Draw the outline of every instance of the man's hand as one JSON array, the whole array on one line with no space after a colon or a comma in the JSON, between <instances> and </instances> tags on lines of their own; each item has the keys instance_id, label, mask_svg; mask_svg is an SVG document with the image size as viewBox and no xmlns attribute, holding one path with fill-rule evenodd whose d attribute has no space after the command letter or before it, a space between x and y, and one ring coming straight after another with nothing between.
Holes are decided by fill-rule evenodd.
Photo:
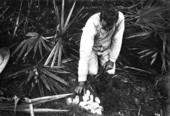
<instances>
[{"instance_id":1,"label":"man's hand","mask_svg":"<svg viewBox=\"0 0 170 116\"><path fill-rule=\"evenodd\" d=\"M105 71L107 71L113 68L115 64L115 63L109 60L110 61L106 62L105 67Z\"/></svg>"},{"instance_id":2,"label":"man's hand","mask_svg":"<svg viewBox=\"0 0 170 116\"><path fill-rule=\"evenodd\" d=\"M81 92L85 92L85 82L83 81L81 82L79 82L77 86L76 86L74 90L76 92L74 93L81 94L83 93Z\"/></svg>"},{"instance_id":3,"label":"man's hand","mask_svg":"<svg viewBox=\"0 0 170 116\"><path fill-rule=\"evenodd\" d=\"M93 48L92 49L96 52L102 52L102 45L98 46L93 46Z\"/></svg>"}]
</instances>

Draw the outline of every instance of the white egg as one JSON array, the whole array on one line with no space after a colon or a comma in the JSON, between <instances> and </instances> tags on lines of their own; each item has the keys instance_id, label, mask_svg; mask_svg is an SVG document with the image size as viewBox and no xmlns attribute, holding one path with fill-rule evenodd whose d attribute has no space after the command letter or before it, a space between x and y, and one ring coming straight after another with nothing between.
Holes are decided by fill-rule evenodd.
<instances>
[{"instance_id":1,"label":"white egg","mask_svg":"<svg viewBox=\"0 0 170 116\"><path fill-rule=\"evenodd\" d=\"M96 114L102 115L102 111L99 109L94 110L96 111Z\"/></svg>"},{"instance_id":2,"label":"white egg","mask_svg":"<svg viewBox=\"0 0 170 116\"><path fill-rule=\"evenodd\" d=\"M73 104L78 104L79 102L79 96L77 94L73 100Z\"/></svg>"},{"instance_id":3,"label":"white egg","mask_svg":"<svg viewBox=\"0 0 170 116\"><path fill-rule=\"evenodd\" d=\"M93 104L94 109L98 109L100 107L99 103L95 102Z\"/></svg>"},{"instance_id":4,"label":"white egg","mask_svg":"<svg viewBox=\"0 0 170 116\"><path fill-rule=\"evenodd\" d=\"M90 110L91 113L96 114L96 110Z\"/></svg>"},{"instance_id":5,"label":"white egg","mask_svg":"<svg viewBox=\"0 0 170 116\"><path fill-rule=\"evenodd\" d=\"M99 110L103 111L103 107L101 106L100 106L96 109L101 109Z\"/></svg>"},{"instance_id":6,"label":"white egg","mask_svg":"<svg viewBox=\"0 0 170 116\"><path fill-rule=\"evenodd\" d=\"M86 93L82 98L84 102L85 100L85 102L89 100L89 96L87 96Z\"/></svg>"},{"instance_id":7,"label":"white egg","mask_svg":"<svg viewBox=\"0 0 170 116\"><path fill-rule=\"evenodd\" d=\"M90 110L88 105L86 104L83 108L86 110Z\"/></svg>"},{"instance_id":8,"label":"white egg","mask_svg":"<svg viewBox=\"0 0 170 116\"><path fill-rule=\"evenodd\" d=\"M93 103L89 105L89 109L92 110L96 110L99 106L99 104L95 102L93 102Z\"/></svg>"},{"instance_id":9,"label":"white egg","mask_svg":"<svg viewBox=\"0 0 170 116\"><path fill-rule=\"evenodd\" d=\"M101 103L99 98L97 97L95 97L95 102L99 103L100 104Z\"/></svg>"},{"instance_id":10,"label":"white egg","mask_svg":"<svg viewBox=\"0 0 170 116\"><path fill-rule=\"evenodd\" d=\"M92 95L90 95L90 101L93 101L94 100L94 96Z\"/></svg>"},{"instance_id":11,"label":"white egg","mask_svg":"<svg viewBox=\"0 0 170 116\"><path fill-rule=\"evenodd\" d=\"M83 108L84 108L84 107L86 104L86 102L83 102L83 101L79 103L79 106Z\"/></svg>"},{"instance_id":12,"label":"white egg","mask_svg":"<svg viewBox=\"0 0 170 116\"><path fill-rule=\"evenodd\" d=\"M88 90L87 89L85 94L88 96L90 96L90 91Z\"/></svg>"},{"instance_id":13,"label":"white egg","mask_svg":"<svg viewBox=\"0 0 170 116\"><path fill-rule=\"evenodd\" d=\"M70 97L66 99L66 104L68 105L72 104L73 101L72 98L71 99Z\"/></svg>"}]
</instances>

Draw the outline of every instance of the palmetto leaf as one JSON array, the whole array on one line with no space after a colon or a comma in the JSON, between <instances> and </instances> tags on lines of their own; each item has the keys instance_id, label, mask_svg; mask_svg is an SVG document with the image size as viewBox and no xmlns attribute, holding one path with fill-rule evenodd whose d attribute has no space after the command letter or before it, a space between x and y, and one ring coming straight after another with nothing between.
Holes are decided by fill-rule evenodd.
<instances>
[{"instance_id":1,"label":"palmetto leaf","mask_svg":"<svg viewBox=\"0 0 170 116\"><path fill-rule=\"evenodd\" d=\"M170 34L162 33L164 34L160 34L160 38L163 42L161 55L162 61L162 70L165 71L166 71L167 67L166 69L166 61L167 63L166 54L166 49L168 45L167 42L168 37L169 39L168 35ZM167 54L168 54L168 53L167 52Z\"/></svg>"},{"instance_id":2,"label":"palmetto leaf","mask_svg":"<svg viewBox=\"0 0 170 116\"><path fill-rule=\"evenodd\" d=\"M13 98L8 98L0 97L0 110L13 111L15 108L15 111L20 111L24 112L22 111L30 112L31 109L32 111L35 110L35 112L42 112L40 113L45 112L65 112L69 110L65 110L57 109L58 110L45 108L35 109L37 108L33 109L33 106L34 105L40 104L44 103L60 99L73 95L73 93L67 93L69 94L64 94L56 95L41 97L30 99L27 98L21 99L16 96ZM32 107L32 108L30 108L30 104ZM17 107L14 105L17 104ZM20 102L19 103L19 104L16 103Z\"/></svg>"},{"instance_id":3,"label":"palmetto leaf","mask_svg":"<svg viewBox=\"0 0 170 116\"><path fill-rule=\"evenodd\" d=\"M143 45L141 44L146 43L148 42L144 42L148 40L148 38L150 38L152 34L153 36L153 32L149 31L146 32L137 32L130 35L125 38L129 40L132 42L133 42L134 45ZM145 48L144 50L146 50ZM141 50L141 52L142 52L142 51Z\"/></svg>"},{"instance_id":4,"label":"palmetto leaf","mask_svg":"<svg viewBox=\"0 0 170 116\"><path fill-rule=\"evenodd\" d=\"M69 23L65 23L65 25L66 31L74 22L75 24L77 20L75 19L78 19L79 16L78 16L82 11L84 8L83 6L76 14L73 18ZM82 19L83 17L83 16L81 17ZM84 16L84 17L85 17L86 16Z\"/></svg>"},{"instance_id":5,"label":"palmetto leaf","mask_svg":"<svg viewBox=\"0 0 170 116\"><path fill-rule=\"evenodd\" d=\"M63 47L62 43L59 48L58 55L58 66L61 66L61 64L62 60L61 62L62 58ZM52 64L52 66L53 66L53 65Z\"/></svg>"},{"instance_id":6,"label":"palmetto leaf","mask_svg":"<svg viewBox=\"0 0 170 116\"><path fill-rule=\"evenodd\" d=\"M46 66L50 63L52 64L49 66L53 67L55 65L56 59L57 61L57 65L60 66L61 66L62 60L62 55L64 51L64 47L63 43L65 43L68 41L64 40L64 36L66 33L69 27L74 23L75 23L76 19L78 19L78 16L82 10L82 9L77 13L76 14L72 19L71 21L71 19L76 2L74 2L67 16L66 21L65 18L65 13L66 15L65 8L65 0L62 0L61 11L61 16L58 11L58 7L56 5L55 0L53 0L54 10L55 8L55 13L57 17L57 21L58 23L56 29L56 38L55 36L56 42L54 46L53 46L52 50L44 64L44 66Z\"/></svg>"},{"instance_id":7,"label":"palmetto leaf","mask_svg":"<svg viewBox=\"0 0 170 116\"><path fill-rule=\"evenodd\" d=\"M52 83L51 85L51 80L51 79L46 80L49 82L47 83L50 83L49 85L51 90L56 94L57 94L56 90L53 85Z\"/></svg>"},{"instance_id":8,"label":"palmetto leaf","mask_svg":"<svg viewBox=\"0 0 170 116\"><path fill-rule=\"evenodd\" d=\"M159 53L156 53L151 56L152 58L152 60L150 64L151 65L156 61L158 54Z\"/></svg>"},{"instance_id":9,"label":"palmetto leaf","mask_svg":"<svg viewBox=\"0 0 170 116\"><path fill-rule=\"evenodd\" d=\"M40 76L41 80L45 86L49 91L54 91L52 92L56 93L56 89L58 90L65 91L65 89L59 84L63 83L61 84L68 86L68 84L65 80L55 74L60 73L60 68L56 69L52 69L48 67L49 68L43 67L39 67L38 69L40 73Z\"/></svg>"},{"instance_id":10,"label":"palmetto leaf","mask_svg":"<svg viewBox=\"0 0 170 116\"><path fill-rule=\"evenodd\" d=\"M170 40L168 38L167 42L166 51L166 55L165 53L166 57L165 55L167 62L167 63L170 67Z\"/></svg>"},{"instance_id":11,"label":"palmetto leaf","mask_svg":"<svg viewBox=\"0 0 170 116\"><path fill-rule=\"evenodd\" d=\"M62 74L69 74L70 72L64 70L60 70L60 69L56 71L54 71L54 72Z\"/></svg>"},{"instance_id":12,"label":"palmetto leaf","mask_svg":"<svg viewBox=\"0 0 170 116\"><path fill-rule=\"evenodd\" d=\"M17 105L20 99L21 98L19 98L16 96L14 96L14 110L15 114L16 112Z\"/></svg>"},{"instance_id":13,"label":"palmetto leaf","mask_svg":"<svg viewBox=\"0 0 170 116\"><path fill-rule=\"evenodd\" d=\"M57 49L53 50L55 51L51 65L51 67L54 66L56 60L59 54L60 45L58 41L55 47Z\"/></svg>"},{"instance_id":14,"label":"palmetto leaf","mask_svg":"<svg viewBox=\"0 0 170 116\"><path fill-rule=\"evenodd\" d=\"M147 57L148 56L152 56L150 55L154 54L155 51L150 51L152 50L145 52L145 54L141 55L140 58Z\"/></svg>"},{"instance_id":15,"label":"palmetto leaf","mask_svg":"<svg viewBox=\"0 0 170 116\"><path fill-rule=\"evenodd\" d=\"M64 98L68 96L73 95L73 93L69 93L67 94L63 94L50 96L46 96L38 98L35 98L31 99L31 103L34 105L47 102L59 99Z\"/></svg>"},{"instance_id":16,"label":"palmetto leaf","mask_svg":"<svg viewBox=\"0 0 170 116\"><path fill-rule=\"evenodd\" d=\"M62 32L64 29L63 30L64 25L64 12L65 14L64 10L65 0L62 0L62 4L61 13L61 24L60 24Z\"/></svg>"},{"instance_id":17,"label":"palmetto leaf","mask_svg":"<svg viewBox=\"0 0 170 116\"><path fill-rule=\"evenodd\" d=\"M56 93L57 90L62 91L66 91L64 87L68 87L68 82L67 82L61 77L57 75L60 73L64 74L68 71L64 71L64 68L62 67L60 68L59 66L57 69L57 67L53 69L49 67L45 67L37 65L28 65L21 70L16 72L17 73L10 74L4 77L3 79L18 79L18 77L22 77L23 78L21 83L20 86L30 86L29 84L31 84L31 85L30 90L31 92L34 87L38 87L38 89L40 93L40 95L44 95L44 88L55 93ZM37 85L39 86L34 86Z\"/></svg>"},{"instance_id":18,"label":"palmetto leaf","mask_svg":"<svg viewBox=\"0 0 170 116\"><path fill-rule=\"evenodd\" d=\"M139 58L143 59L143 58L147 59L145 58L150 58L151 60L150 65L154 65L153 64L156 60L158 56L158 52L156 48L155 50L153 49L145 49L137 53L141 56Z\"/></svg>"},{"instance_id":19,"label":"palmetto leaf","mask_svg":"<svg viewBox=\"0 0 170 116\"><path fill-rule=\"evenodd\" d=\"M140 32L133 34L125 38L128 39L138 37L140 37L151 36L149 35L153 32Z\"/></svg>"},{"instance_id":20,"label":"palmetto leaf","mask_svg":"<svg viewBox=\"0 0 170 116\"><path fill-rule=\"evenodd\" d=\"M1 14L0 12L0 18L4 15L9 8L10 7L6 7L2 12ZM1 10L2 10L2 9L1 8Z\"/></svg>"},{"instance_id":21,"label":"palmetto leaf","mask_svg":"<svg viewBox=\"0 0 170 116\"><path fill-rule=\"evenodd\" d=\"M55 12L55 14L57 18L57 21L60 25L60 17L59 13L58 8L56 5L55 0L53 0L53 5Z\"/></svg>"},{"instance_id":22,"label":"palmetto leaf","mask_svg":"<svg viewBox=\"0 0 170 116\"><path fill-rule=\"evenodd\" d=\"M18 50L21 48L20 52L17 58L17 60L18 60L27 48L29 43L25 40L15 49L16 50L12 53L12 57L17 51Z\"/></svg>"},{"instance_id":23,"label":"palmetto leaf","mask_svg":"<svg viewBox=\"0 0 170 116\"><path fill-rule=\"evenodd\" d=\"M148 4L138 11L138 16L139 16L136 22L140 24L145 25L149 28L154 29L164 29L164 25L167 24L167 23L163 17L164 13L167 11L167 7L155 4L153 5L150 3Z\"/></svg>"},{"instance_id":24,"label":"palmetto leaf","mask_svg":"<svg viewBox=\"0 0 170 116\"><path fill-rule=\"evenodd\" d=\"M160 4L156 1L155 0L151 0L149 1L145 1L145 4L137 4L137 7L135 4L135 7L128 7L129 9L125 11L126 13L126 21L129 22L125 24L132 26L131 24L133 24L135 26L139 26L144 29L149 30L156 30L165 29L165 25L167 24L166 20L170 19L167 16L168 7L166 5Z\"/></svg>"},{"instance_id":25,"label":"palmetto leaf","mask_svg":"<svg viewBox=\"0 0 170 116\"><path fill-rule=\"evenodd\" d=\"M126 18L129 19L125 21L129 22L126 24L132 24L134 25L129 25L130 27L135 28L137 27L137 29L132 32L131 35L126 38L129 41L133 44L135 49L136 47L139 54L139 58L145 59L145 61L150 62L150 66L151 65L157 61L158 56L161 56L162 67L162 71L166 70L166 66L167 58L166 60L167 50L166 52L167 45L168 35L166 31L169 27L167 26L169 19L170 16L168 15L170 11L166 4L156 4L159 3L154 0L150 0L152 1L146 1L146 3L142 5L141 4L142 8L140 7L136 7L135 9L131 9L127 11L127 13Z\"/></svg>"},{"instance_id":26,"label":"palmetto leaf","mask_svg":"<svg viewBox=\"0 0 170 116\"><path fill-rule=\"evenodd\" d=\"M31 66L27 66L27 67L22 69L22 70L16 72L8 75L3 78L6 79L10 79L13 78L11 79L18 77L20 75L22 75L29 72L29 71L33 69L33 67Z\"/></svg>"},{"instance_id":27,"label":"palmetto leaf","mask_svg":"<svg viewBox=\"0 0 170 116\"><path fill-rule=\"evenodd\" d=\"M59 45L58 41L55 46L54 46L47 59L45 63L44 64L45 67L51 60L54 55L54 59L55 58L57 57L55 55L59 54L58 53L59 46L58 43ZM55 59L52 61L55 62L53 61L57 59Z\"/></svg>"},{"instance_id":28,"label":"palmetto leaf","mask_svg":"<svg viewBox=\"0 0 170 116\"><path fill-rule=\"evenodd\" d=\"M165 56L161 53L162 65L162 71L166 71L167 67L166 69L166 61Z\"/></svg>"},{"instance_id":29,"label":"palmetto leaf","mask_svg":"<svg viewBox=\"0 0 170 116\"><path fill-rule=\"evenodd\" d=\"M58 81L63 84L68 86L68 83L63 79L58 76L57 76L54 74L50 72L44 68L43 67L39 67L39 70L43 73L49 77L50 77L55 80Z\"/></svg>"},{"instance_id":30,"label":"palmetto leaf","mask_svg":"<svg viewBox=\"0 0 170 116\"><path fill-rule=\"evenodd\" d=\"M67 92L66 91L66 89L61 86L58 82L54 82L51 78L49 81L50 81L51 85L54 85L52 86L61 91Z\"/></svg>"},{"instance_id":31,"label":"palmetto leaf","mask_svg":"<svg viewBox=\"0 0 170 116\"><path fill-rule=\"evenodd\" d=\"M44 89L42 84L44 83L42 83L38 80L37 82L39 90L41 96L44 96Z\"/></svg>"},{"instance_id":32,"label":"palmetto leaf","mask_svg":"<svg viewBox=\"0 0 170 116\"><path fill-rule=\"evenodd\" d=\"M20 44L14 51L12 54L13 56L16 52L20 51L19 56L18 54L17 60L24 54L24 59L26 58L29 53L33 50L34 54L33 57L33 59L36 53L37 53L37 49L39 49L39 51L42 57L43 53L42 55L42 45L45 49L49 50L50 50L50 49L46 43L44 42L48 41L44 39L44 37L39 35L38 33L34 32L30 32L26 34L27 37L31 37L28 39L23 40ZM23 53L25 52L25 54Z\"/></svg>"},{"instance_id":33,"label":"palmetto leaf","mask_svg":"<svg viewBox=\"0 0 170 116\"><path fill-rule=\"evenodd\" d=\"M26 84L29 82L34 75L35 74L34 71L30 71L28 76L27 79Z\"/></svg>"},{"instance_id":34,"label":"palmetto leaf","mask_svg":"<svg viewBox=\"0 0 170 116\"><path fill-rule=\"evenodd\" d=\"M39 35L38 33L34 32L29 32L24 36L33 37L37 38Z\"/></svg>"},{"instance_id":35,"label":"palmetto leaf","mask_svg":"<svg viewBox=\"0 0 170 116\"><path fill-rule=\"evenodd\" d=\"M43 83L48 90L51 91L50 84L47 79L49 79L43 74L41 74L40 77Z\"/></svg>"},{"instance_id":36,"label":"palmetto leaf","mask_svg":"<svg viewBox=\"0 0 170 116\"><path fill-rule=\"evenodd\" d=\"M65 23L64 28L66 30L71 17L74 9L75 5L76 2L75 1L70 11L68 17L67 15L67 19Z\"/></svg>"}]
</instances>

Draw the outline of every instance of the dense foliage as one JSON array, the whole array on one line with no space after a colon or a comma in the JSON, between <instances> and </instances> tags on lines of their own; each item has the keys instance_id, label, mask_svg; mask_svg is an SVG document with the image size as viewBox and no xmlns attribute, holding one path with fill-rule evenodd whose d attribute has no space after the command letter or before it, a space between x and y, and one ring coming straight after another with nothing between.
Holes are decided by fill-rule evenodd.
<instances>
[{"instance_id":1,"label":"dense foliage","mask_svg":"<svg viewBox=\"0 0 170 116\"><path fill-rule=\"evenodd\" d=\"M0 42L1 47L6 46L10 48L11 54L10 61L1 75L0 82L2 89L0 89L1 96L8 97L12 97L16 95L20 97L31 97L70 92L76 83L77 75L77 64L79 56L79 52L78 52L81 33L81 29L90 15L98 11L103 6L110 8L116 6L118 10L122 11L125 15L126 21L126 27L122 49L117 64L117 74L112 77L104 74L99 74L93 78L89 77L88 86L90 89L102 99L104 108L107 108L106 113L118 116L136 116L161 113L163 105L159 102L164 98L164 92L160 93L158 89L158 84L164 80L169 78L169 72L170 61L169 57L170 53L169 34L170 4L165 0L135 0L95 1L76 1L66 2L66 0L59 1L51 0L28 0L30 1L21 0L17 2L8 0L3 0L0 4L0 33L1 37ZM14 86L16 86L15 90L11 89ZM158 105L153 106L153 102Z\"/></svg>"}]
</instances>

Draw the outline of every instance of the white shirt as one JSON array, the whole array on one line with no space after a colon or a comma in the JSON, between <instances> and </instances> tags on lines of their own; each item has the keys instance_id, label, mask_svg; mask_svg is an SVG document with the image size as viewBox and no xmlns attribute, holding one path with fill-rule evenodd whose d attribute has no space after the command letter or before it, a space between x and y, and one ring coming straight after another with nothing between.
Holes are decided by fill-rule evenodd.
<instances>
[{"instance_id":1,"label":"white shirt","mask_svg":"<svg viewBox=\"0 0 170 116\"><path fill-rule=\"evenodd\" d=\"M119 55L121 49L123 36L124 31L125 27L125 19L123 13L119 11L118 14L118 20L117 22L110 31L106 32L107 31L103 30L101 25L100 24L100 13L97 13L91 16L87 21L83 29L83 30L80 43L80 56L78 68L78 81L85 81L87 80L88 68L89 56L90 56L94 46L101 46L103 50L108 49L110 49L110 52L109 57L110 61L115 62L117 59ZM100 50L99 52L96 54L100 54Z\"/></svg>"}]
</instances>

